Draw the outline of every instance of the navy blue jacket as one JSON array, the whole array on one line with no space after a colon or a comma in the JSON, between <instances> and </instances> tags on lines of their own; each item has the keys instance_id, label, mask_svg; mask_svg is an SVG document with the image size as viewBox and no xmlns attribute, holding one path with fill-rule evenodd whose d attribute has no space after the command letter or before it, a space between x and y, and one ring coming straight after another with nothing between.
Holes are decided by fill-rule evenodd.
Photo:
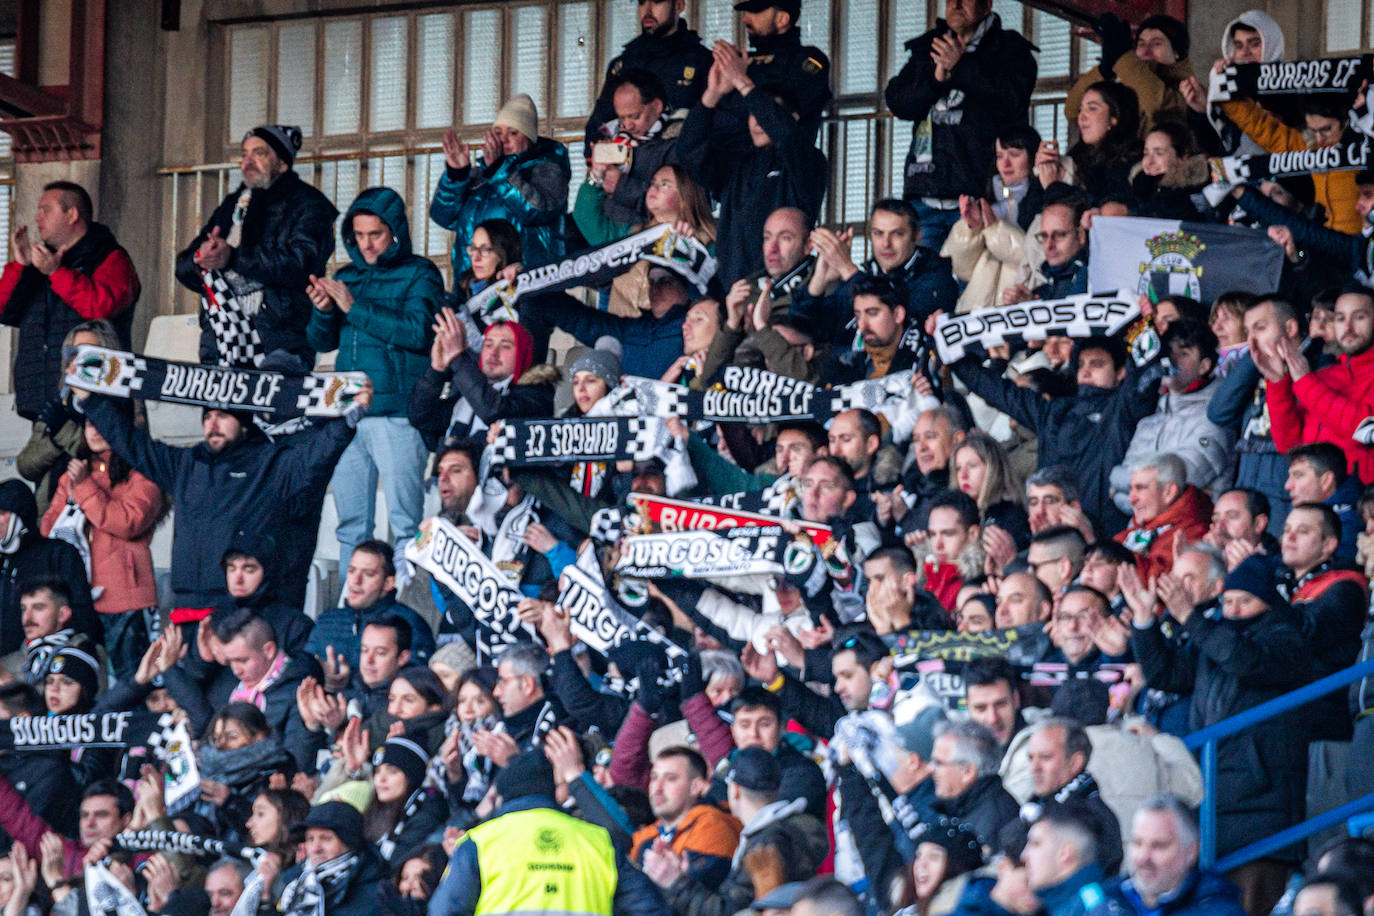
<instances>
[{"instance_id":1,"label":"navy blue jacket","mask_svg":"<svg viewBox=\"0 0 1374 916\"><path fill-rule=\"evenodd\" d=\"M1235 885L1218 875L1193 868L1175 891L1162 897L1153 907L1148 907L1135 889L1130 876L1113 879L1106 887L1108 895L1117 902L1129 908L1128 912L1142 916L1244 916L1245 912L1239 901L1239 890Z\"/></svg>"},{"instance_id":2,"label":"navy blue jacket","mask_svg":"<svg viewBox=\"0 0 1374 916\"><path fill-rule=\"evenodd\" d=\"M1095 864L1088 864L1060 883L1036 892L1047 916L1105 916L1121 912L1120 908L1106 895L1103 885L1104 875L1101 867Z\"/></svg>"},{"instance_id":3,"label":"navy blue jacket","mask_svg":"<svg viewBox=\"0 0 1374 916\"><path fill-rule=\"evenodd\" d=\"M682 324L687 312L686 305L674 306L658 319L646 311L636 318L622 317L582 305L565 294L555 293L522 299L520 304L521 322L534 339L534 359L537 364L546 357L549 335L554 327L561 328L582 343L592 347L600 336L609 335L619 340L622 346L621 366L623 374L658 379L682 353ZM551 407L546 416L553 416Z\"/></svg>"},{"instance_id":4,"label":"navy blue jacket","mask_svg":"<svg viewBox=\"0 0 1374 916\"><path fill-rule=\"evenodd\" d=\"M790 313L808 319L816 330L817 343L826 342L847 346L846 331L853 323L853 289L858 279L863 275L886 276L905 289L907 320L922 328L927 317L936 311L953 312L958 299L958 287L954 279L951 261L926 248L918 246L912 256L902 265L890 271L882 271L873 260L866 262L856 274L825 295L813 297L804 285L794 294Z\"/></svg>"},{"instance_id":5,"label":"navy blue jacket","mask_svg":"<svg viewBox=\"0 0 1374 916\"><path fill-rule=\"evenodd\" d=\"M348 661L350 668L355 672L359 670L360 642L362 631L372 619L386 613L397 614L410 624L412 631L410 664L425 665L436 647L432 631L428 623L414 610L396 600L396 595L393 591L384 595L370 607L357 609L347 605L326 610L316 619L305 647L306 651L319 658L326 658L326 648L331 646Z\"/></svg>"}]
</instances>

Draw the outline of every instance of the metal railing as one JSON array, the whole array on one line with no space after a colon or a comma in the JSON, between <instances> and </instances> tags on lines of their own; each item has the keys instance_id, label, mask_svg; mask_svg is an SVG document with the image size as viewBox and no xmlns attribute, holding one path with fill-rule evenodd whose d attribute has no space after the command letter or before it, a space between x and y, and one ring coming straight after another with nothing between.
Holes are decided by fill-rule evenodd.
<instances>
[{"instance_id":1,"label":"metal railing","mask_svg":"<svg viewBox=\"0 0 1374 916\"><path fill-rule=\"evenodd\" d=\"M1350 817L1374 809L1374 794L1366 795L1234 851L1221 859L1216 859L1216 828L1217 755L1219 742L1275 716L1299 707L1374 674L1374 657L1189 734L1183 740L1190 751L1200 750L1204 797L1200 813L1201 842L1200 865L1223 873L1300 841L1335 826Z\"/></svg>"}]
</instances>

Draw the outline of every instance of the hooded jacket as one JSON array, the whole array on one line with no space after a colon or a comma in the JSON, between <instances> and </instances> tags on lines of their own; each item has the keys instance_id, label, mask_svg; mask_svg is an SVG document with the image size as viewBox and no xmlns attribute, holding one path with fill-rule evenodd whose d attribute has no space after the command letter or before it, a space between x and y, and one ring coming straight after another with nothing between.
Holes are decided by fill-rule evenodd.
<instances>
[{"instance_id":1,"label":"hooded jacket","mask_svg":"<svg viewBox=\"0 0 1374 916\"><path fill-rule=\"evenodd\" d=\"M571 175L567 147L547 137L539 137L523 152L483 164L476 162L464 169L446 169L437 186L428 212L431 220L456 233L452 254L453 276L458 277L471 266L465 249L478 223L497 217L509 221L519 232L525 268L545 265L564 255L562 232Z\"/></svg>"},{"instance_id":2,"label":"hooded jacket","mask_svg":"<svg viewBox=\"0 0 1374 916\"><path fill-rule=\"evenodd\" d=\"M1183 626L1189 638L1185 645L1165 639L1158 622L1145 629L1133 628L1130 644L1151 688L1191 695L1189 729L1195 731L1289 692L1312 680L1310 654L1293 611L1286 605L1278 605L1250 619L1215 619L1196 611ZM1252 728L1219 742L1217 780L1217 853L1219 857L1302 821L1304 815L1309 713L1300 708L1255 724ZM1284 859L1295 852L1291 847L1275 855Z\"/></svg>"},{"instance_id":3,"label":"hooded jacket","mask_svg":"<svg viewBox=\"0 0 1374 916\"><path fill-rule=\"evenodd\" d=\"M260 337L264 354L279 350L298 356L308 366L313 365L315 355L304 335L313 308L305 292L311 275L324 275L336 244L332 225L339 212L321 191L303 181L294 171L288 170L278 177L268 189L254 190L242 228L242 244L233 250L226 268L262 285L263 303L251 320ZM204 294L203 275L193 256L215 227L226 238L231 230L233 213L243 188L242 184L225 198L196 237L176 256L176 280L198 295ZM219 363L215 334L202 304L200 311L200 361L211 366Z\"/></svg>"},{"instance_id":4,"label":"hooded jacket","mask_svg":"<svg viewBox=\"0 0 1374 916\"><path fill-rule=\"evenodd\" d=\"M60 352L65 337L75 326L89 319L110 319L123 346L129 347L133 308L140 294L140 284L130 257L103 223L90 223L87 231L62 257L58 268L47 277L37 267L21 265L16 259L8 262L0 276L0 322L20 329L14 367L15 410L24 418L33 420L45 403L58 393L62 374Z\"/></svg>"},{"instance_id":5,"label":"hooded jacket","mask_svg":"<svg viewBox=\"0 0 1374 916\"><path fill-rule=\"evenodd\" d=\"M328 421L272 443L253 432L214 454L205 442L189 447L173 447L153 440L146 431L134 427L123 413L101 396L94 395L85 400L85 412L116 453L173 498L176 512L172 558L172 587L178 607L210 607L227 594L221 560L237 531L264 533L285 529L306 501L322 499L329 473L353 437L355 421L350 417ZM288 600L293 588L289 551L283 549L263 559L269 576Z\"/></svg>"},{"instance_id":6,"label":"hooded jacket","mask_svg":"<svg viewBox=\"0 0 1374 916\"><path fill-rule=\"evenodd\" d=\"M13 513L23 525L25 530L14 553L0 554L0 654L7 654L19 648L24 642L21 620L20 591L26 583L39 578L54 577L67 583L71 591L72 616L69 625L78 633L88 636L98 645L102 642L103 627L94 610L84 565L78 551L68 542L45 538L40 532L38 513L33 493L22 480L12 479L0 483L0 512Z\"/></svg>"},{"instance_id":7,"label":"hooded jacket","mask_svg":"<svg viewBox=\"0 0 1374 916\"><path fill-rule=\"evenodd\" d=\"M955 199L961 195L982 196L994 163L994 138L1004 128L1025 123L1037 73L1036 48L1018 32L1004 27L998 15L992 12L980 25L969 50L962 55L944 83L936 82L931 54L934 39L951 31L946 21L937 19L936 27L905 43L911 58L885 88L885 100L896 117L917 123L905 161L902 197L910 201L922 198Z\"/></svg>"},{"instance_id":8,"label":"hooded jacket","mask_svg":"<svg viewBox=\"0 0 1374 916\"><path fill-rule=\"evenodd\" d=\"M721 130L719 110L697 104L687 117L677 144L680 163L721 202L717 234L718 269L716 276L724 288L763 267L762 232L767 216L780 207L796 207L804 212L809 222L818 218L827 183L816 178L828 174L826 156L814 145L813 132L764 92L750 92L743 104L771 140L769 146L735 149L727 145L730 135Z\"/></svg>"},{"instance_id":9,"label":"hooded jacket","mask_svg":"<svg viewBox=\"0 0 1374 916\"><path fill-rule=\"evenodd\" d=\"M1163 175L1155 176L1146 175L1139 164L1132 170L1130 176L1132 192L1137 203L1132 215L1165 219L1198 221L1204 218L1192 200L1192 195L1200 191L1210 180L1209 163L1204 155L1187 156L1168 167Z\"/></svg>"},{"instance_id":10,"label":"hooded jacket","mask_svg":"<svg viewBox=\"0 0 1374 916\"><path fill-rule=\"evenodd\" d=\"M688 27L684 20L678 18L675 30L665 37L643 32L625 44L621 52L609 64L602 87L586 126L586 143L583 156L590 159L590 145L603 138L602 126L615 118L612 83L624 72L635 69L647 70L659 78L667 91L667 111L690 108L698 102L705 89L707 77L713 62L712 52L702 42L698 33Z\"/></svg>"},{"instance_id":11,"label":"hooded jacket","mask_svg":"<svg viewBox=\"0 0 1374 916\"><path fill-rule=\"evenodd\" d=\"M312 309L306 335L311 347L318 352L339 350L335 367L338 371L365 371L375 391L369 414L373 416L403 416L411 388L428 367L433 319L444 297L444 279L431 260L413 253L404 202L394 190L383 187L364 190L349 208L340 229L344 247L353 263L338 269L334 277L345 284L355 299L346 315L334 305L327 310ZM353 235L353 218L360 213L376 216L391 230L393 241L372 266L366 263Z\"/></svg>"},{"instance_id":12,"label":"hooded jacket","mask_svg":"<svg viewBox=\"0 0 1374 916\"><path fill-rule=\"evenodd\" d=\"M1229 484L1234 452L1235 433L1212 422L1208 415L1209 404L1219 387L1219 381L1213 380L1199 389L1181 392L1162 386L1156 411L1139 422L1122 462L1111 470L1111 483L1117 507L1125 514L1131 511L1128 498L1130 476L1136 463L1158 453L1172 453L1184 461L1187 471L1187 482L1204 491L1213 498L1220 496Z\"/></svg>"},{"instance_id":13,"label":"hooded jacket","mask_svg":"<svg viewBox=\"0 0 1374 916\"><path fill-rule=\"evenodd\" d=\"M1114 536L1114 540L1130 549L1136 556L1136 564L1143 582L1148 582L1160 573L1167 572L1172 568L1175 533L1181 530L1189 543L1200 540L1209 530L1212 511L1212 500L1198 487L1188 484L1178 497L1157 515L1142 525L1132 519L1128 527Z\"/></svg>"},{"instance_id":14,"label":"hooded jacket","mask_svg":"<svg viewBox=\"0 0 1374 916\"><path fill-rule=\"evenodd\" d=\"M150 544L156 524L163 514L166 499L157 486L137 471L130 471L127 478L118 484L112 484L105 461L92 460L90 474L78 484L72 484L69 473L63 473L41 521L41 531L46 537L69 501L79 507L88 520L87 534L90 546L92 586L102 589L94 608L104 615L157 606L158 600Z\"/></svg>"}]
</instances>

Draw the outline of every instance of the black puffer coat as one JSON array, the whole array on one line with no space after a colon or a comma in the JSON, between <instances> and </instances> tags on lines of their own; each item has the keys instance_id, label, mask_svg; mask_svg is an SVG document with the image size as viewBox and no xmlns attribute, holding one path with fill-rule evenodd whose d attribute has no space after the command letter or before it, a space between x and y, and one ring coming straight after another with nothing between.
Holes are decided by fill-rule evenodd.
<instances>
[{"instance_id":1,"label":"black puffer coat","mask_svg":"<svg viewBox=\"0 0 1374 916\"><path fill-rule=\"evenodd\" d=\"M305 293L311 275L323 276L336 245L333 224L339 212L322 192L302 180L294 171L286 171L267 189L254 191L243 225L241 245L233 251L227 268L263 285L263 306L252 319L265 353L280 350L299 357L313 367L314 354L305 337L313 306ZM177 255L175 274L180 284L200 295L203 291L202 273L193 256L215 227L228 238L234 210L243 187L238 187L227 196L192 242ZM200 362L213 365L219 362L214 332L201 307Z\"/></svg>"}]
</instances>

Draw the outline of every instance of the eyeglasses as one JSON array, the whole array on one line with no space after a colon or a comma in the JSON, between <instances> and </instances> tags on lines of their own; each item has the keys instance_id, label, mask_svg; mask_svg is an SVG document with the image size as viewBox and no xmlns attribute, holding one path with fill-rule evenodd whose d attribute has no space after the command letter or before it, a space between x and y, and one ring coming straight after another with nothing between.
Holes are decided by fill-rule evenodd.
<instances>
[{"instance_id":1,"label":"eyeglasses","mask_svg":"<svg viewBox=\"0 0 1374 916\"><path fill-rule=\"evenodd\" d=\"M467 245L465 248L467 255L471 258L480 256L485 258L493 255L498 254L498 250L490 246L481 246Z\"/></svg>"},{"instance_id":2,"label":"eyeglasses","mask_svg":"<svg viewBox=\"0 0 1374 916\"><path fill-rule=\"evenodd\" d=\"M1072 230L1057 230L1050 232L1039 232L1034 235L1034 239L1042 245L1046 242L1050 240L1057 242L1066 241L1075 234Z\"/></svg>"}]
</instances>

